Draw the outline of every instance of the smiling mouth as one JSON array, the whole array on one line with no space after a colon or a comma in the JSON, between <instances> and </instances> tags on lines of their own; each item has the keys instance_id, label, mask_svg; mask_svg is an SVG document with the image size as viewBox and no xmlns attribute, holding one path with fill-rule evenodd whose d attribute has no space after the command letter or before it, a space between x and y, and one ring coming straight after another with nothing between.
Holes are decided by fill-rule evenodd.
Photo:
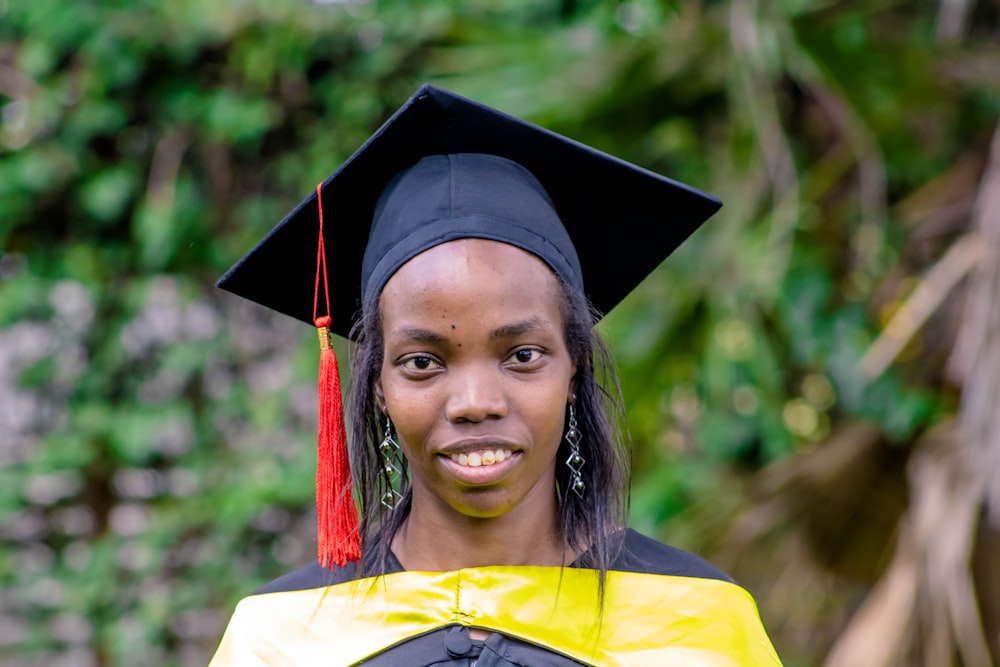
<instances>
[{"instance_id":1,"label":"smiling mouth","mask_svg":"<svg viewBox=\"0 0 1000 667\"><path fill-rule=\"evenodd\" d=\"M499 449L493 450L488 449L484 450L449 454L448 458L462 466L471 467L479 467L495 465L513 456L515 452L505 449Z\"/></svg>"}]
</instances>

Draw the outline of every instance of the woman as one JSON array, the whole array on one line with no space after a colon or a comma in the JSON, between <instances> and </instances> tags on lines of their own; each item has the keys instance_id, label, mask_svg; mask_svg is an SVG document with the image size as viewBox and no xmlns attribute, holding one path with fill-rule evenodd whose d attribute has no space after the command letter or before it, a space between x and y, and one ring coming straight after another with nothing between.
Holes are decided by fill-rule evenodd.
<instances>
[{"instance_id":1,"label":"woman","mask_svg":"<svg viewBox=\"0 0 1000 667\"><path fill-rule=\"evenodd\" d=\"M442 90L425 85L340 169L219 282L225 288L320 327L323 348L328 328L354 339L350 415L354 436L352 455L361 513L357 524L343 445L332 352L324 348L321 375L320 463L318 471L319 557L316 563L268 584L238 605L212 665L696 665L779 664L748 593L702 559L624 529L629 456L614 427L620 408L616 382L598 383L608 369L606 352L593 330L597 309L609 310L720 205L706 195ZM360 294L350 288L361 274Z\"/></svg>"}]
</instances>

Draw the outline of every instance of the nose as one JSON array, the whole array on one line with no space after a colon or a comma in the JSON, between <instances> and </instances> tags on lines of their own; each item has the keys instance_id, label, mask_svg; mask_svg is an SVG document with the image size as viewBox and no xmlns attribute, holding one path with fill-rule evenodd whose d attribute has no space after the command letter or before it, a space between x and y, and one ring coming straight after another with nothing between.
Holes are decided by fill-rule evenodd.
<instances>
[{"instance_id":1,"label":"nose","mask_svg":"<svg viewBox=\"0 0 1000 667\"><path fill-rule=\"evenodd\" d=\"M445 408L447 419L453 423L471 422L476 423L489 419L503 418L507 414L508 404L503 381L498 369L490 368L488 364L474 364L467 367L450 369L451 384Z\"/></svg>"}]
</instances>

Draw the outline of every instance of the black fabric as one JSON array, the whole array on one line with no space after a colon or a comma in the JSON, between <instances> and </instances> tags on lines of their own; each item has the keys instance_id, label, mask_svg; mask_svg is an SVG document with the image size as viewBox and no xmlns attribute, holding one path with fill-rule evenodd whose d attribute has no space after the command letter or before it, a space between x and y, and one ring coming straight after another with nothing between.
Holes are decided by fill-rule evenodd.
<instances>
[{"instance_id":1,"label":"black fabric","mask_svg":"<svg viewBox=\"0 0 1000 667\"><path fill-rule=\"evenodd\" d=\"M584 287L576 251L550 200L539 182L524 168L509 160L491 155L462 153L426 157L394 178L383 192L377 204L370 236L365 251L362 272L362 291L365 304L381 291L388 279L407 261L423 251L445 242L465 238L479 238L500 241L528 251L545 261L564 281L582 291Z\"/></svg>"},{"instance_id":2,"label":"black fabric","mask_svg":"<svg viewBox=\"0 0 1000 667\"><path fill-rule=\"evenodd\" d=\"M465 153L481 153L502 157L523 167L540 183L574 245L588 296L600 312L608 312L722 205L720 201L697 190L435 86L423 85L390 119L323 184L324 225L330 287L332 332L347 337L361 301L362 263L378 198L394 177L426 156ZM219 280L219 287L312 325L319 214L315 190ZM524 229L531 229L535 219L517 217ZM479 184L479 199L485 201L490 189ZM492 190L495 199L510 196L503 188ZM467 215L482 215L483 211L464 208ZM530 212L541 208L532 204L525 209Z\"/></svg>"},{"instance_id":3,"label":"black fabric","mask_svg":"<svg viewBox=\"0 0 1000 667\"><path fill-rule=\"evenodd\" d=\"M622 552L609 569L619 571L713 579L734 583L732 578L699 556L661 543L645 536L629 528L626 532ZM336 568L332 571L322 567L317 561L272 581L258 589L254 594L312 589L347 582L357 578L357 569L355 563L348 563L346 567ZM403 567L392 554L387 574L403 571Z\"/></svg>"},{"instance_id":4,"label":"black fabric","mask_svg":"<svg viewBox=\"0 0 1000 667\"><path fill-rule=\"evenodd\" d=\"M334 566L332 570L322 566L317 560L312 563L264 584L253 593L258 594L314 589L344 583L357 579L357 563L349 562L343 567Z\"/></svg>"},{"instance_id":5,"label":"black fabric","mask_svg":"<svg viewBox=\"0 0 1000 667\"><path fill-rule=\"evenodd\" d=\"M731 577L699 556L664 544L629 529L627 533L622 553L610 569L619 571L713 579L736 583Z\"/></svg>"},{"instance_id":6,"label":"black fabric","mask_svg":"<svg viewBox=\"0 0 1000 667\"><path fill-rule=\"evenodd\" d=\"M358 664L368 667L397 667L404 665L411 667L488 667L580 667L583 663L534 645L495 632L484 640L471 640L468 628L455 625L439 629L412 639L385 650Z\"/></svg>"}]
</instances>

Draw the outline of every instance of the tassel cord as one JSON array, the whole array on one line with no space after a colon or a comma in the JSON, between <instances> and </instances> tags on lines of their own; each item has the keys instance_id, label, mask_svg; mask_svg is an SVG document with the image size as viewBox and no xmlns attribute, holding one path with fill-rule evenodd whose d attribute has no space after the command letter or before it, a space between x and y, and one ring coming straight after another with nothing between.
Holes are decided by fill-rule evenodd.
<instances>
[{"instance_id":1,"label":"tassel cord","mask_svg":"<svg viewBox=\"0 0 1000 667\"><path fill-rule=\"evenodd\" d=\"M316 497L318 529L317 536L318 559L321 565L331 569L334 565L342 567L349 561L358 561L360 557L360 540L358 514L351 491L352 479L348 454L338 363L331 343L329 293L323 224L322 187L321 183L317 188L319 232L314 300L314 322L318 329L320 352L318 388L319 400L319 424L317 444L317 464ZM326 314L321 317L318 313L321 281L325 298Z\"/></svg>"}]
</instances>

